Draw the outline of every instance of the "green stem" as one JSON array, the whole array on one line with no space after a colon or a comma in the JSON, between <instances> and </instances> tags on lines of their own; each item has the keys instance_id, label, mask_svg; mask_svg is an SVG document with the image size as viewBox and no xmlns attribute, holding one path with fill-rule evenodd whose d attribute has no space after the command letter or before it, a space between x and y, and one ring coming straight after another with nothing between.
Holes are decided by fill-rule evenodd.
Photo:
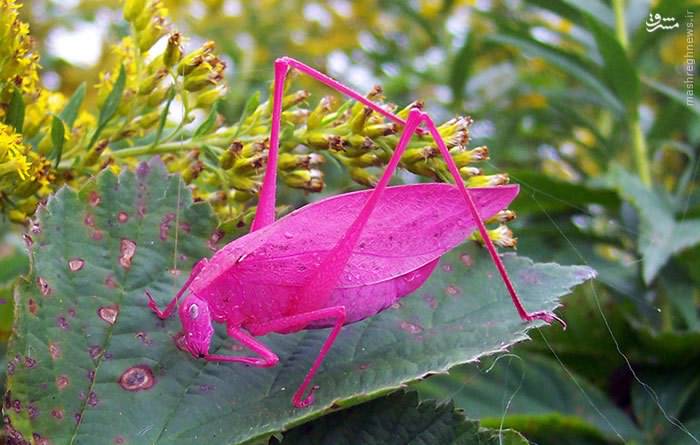
<instances>
[{"instance_id":1,"label":"green stem","mask_svg":"<svg viewBox=\"0 0 700 445\"><path fill-rule=\"evenodd\" d=\"M615 30L616 36L618 40L624 49L627 49L629 44L627 35L626 30L625 18L624 14L625 4L625 0L612 0L615 18Z\"/></svg>"},{"instance_id":2,"label":"green stem","mask_svg":"<svg viewBox=\"0 0 700 445\"><path fill-rule=\"evenodd\" d=\"M630 111L628 121L628 128L631 137L637 172L644 185L650 187L652 183L652 179L646 140L640 124L638 113L636 109ZM615 18L615 33L618 40L622 47L627 51L629 46L629 42L626 30L625 15L625 0L612 0Z\"/></svg>"},{"instance_id":3,"label":"green stem","mask_svg":"<svg viewBox=\"0 0 700 445\"><path fill-rule=\"evenodd\" d=\"M177 141L173 142L161 143L155 147L151 144L134 146L114 151L109 154L116 158L120 158L149 155L178 152L179 151L196 149L200 147L204 144L215 146L227 145L227 140L221 139L196 139L188 139L183 141Z\"/></svg>"},{"instance_id":4,"label":"green stem","mask_svg":"<svg viewBox=\"0 0 700 445\"><path fill-rule=\"evenodd\" d=\"M632 142L636 163L637 171L643 184L649 187L652 185L652 181L650 165L648 159L648 152L646 140L639 121L639 117L636 115L630 118L630 130L632 137Z\"/></svg>"}]
</instances>

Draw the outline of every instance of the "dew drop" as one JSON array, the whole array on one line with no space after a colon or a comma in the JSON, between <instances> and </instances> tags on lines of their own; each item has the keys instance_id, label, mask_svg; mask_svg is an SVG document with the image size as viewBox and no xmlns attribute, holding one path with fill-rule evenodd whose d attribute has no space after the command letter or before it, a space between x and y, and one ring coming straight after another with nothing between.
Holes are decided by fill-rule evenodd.
<instances>
[{"instance_id":1,"label":"dew drop","mask_svg":"<svg viewBox=\"0 0 700 445\"><path fill-rule=\"evenodd\" d=\"M69 260L68 264L69 268L72 272L76 272L80 270L84 267L85 262L83 259L79 258L74 258L70 260Z\"/></svg>"},{"instance_id":2,"label":"dew drop","mask_svg":"<svg viewBox=\"0 0 700 445\"><path fill-rule=\"evenodd\" d=\"M285 232L284 235L285 238L287 239L291 239L295 236L290 232Z\"/></svg>"},{"instance_id":3,"label":"dew drop","mask_svg":"<svg viewBox=\"0 0 700 445\"><path fill-rule=\"evenodd\" d=\"M128 221L129 217L128 213L124 211L120 211L117 216L117 219L119 223L125 223Z\"/></svg>"},{"instance_id":4,"label":"dew drop","mask_svg":"<svg viewBox=\"0 0 700 445\"><path fill-rule=\"evenodd\" d=\"M94 227L95 223L94 215L90 214L92 213L87 213L84 218L84 224L89 227Z\"/></svg>"}]
</instances>

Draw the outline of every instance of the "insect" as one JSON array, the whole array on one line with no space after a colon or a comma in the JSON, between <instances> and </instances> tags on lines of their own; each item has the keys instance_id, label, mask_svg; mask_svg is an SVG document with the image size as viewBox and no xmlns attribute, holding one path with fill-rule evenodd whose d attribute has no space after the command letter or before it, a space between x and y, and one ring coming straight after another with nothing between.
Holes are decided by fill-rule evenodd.
<instances>
[{"instance_id":1,"label":"insect","mask_svg":"<svg viewBox=\"0 0 700 445\"><path fill-rule=\"evenodd\" d=\"M477 228L480 233L522 319L564 322L550 312L528 313L522 305L504 266L486 231L484 220L506 207L518 193L517 185L467 189L432 119L418 108L412 109L404 120L326 75L294 59L282 57L274 63L272 122L268 163L250 233L233 241L215 253L211 259L202 258L195 266L186 282L162 312L148 292L149 306L162 320L173 313L180 298L187 293L178 310L184 334L184 346L194 357L217 362L235 362L257 367L273 367L279 362L278 356L255 338L270 333L286 334L306 329L332 328L317 357L292 399L294 407L303 408L313 403L314 387L307 391L315 374L344 325L373 316L419 288L428 278L442 255L463 242ZM305 206L275 221L276 172L284 80L291 69L296 69L351 97L403 127L398 144L383 174L374 189L338 195ZM412 135L426 131L433 136L456 184L432 183L392 186L388 184ZM234 356L209 354L213 331L212 322L225 323L228 335L257 356Z\"/></svg>"}]
</instances>

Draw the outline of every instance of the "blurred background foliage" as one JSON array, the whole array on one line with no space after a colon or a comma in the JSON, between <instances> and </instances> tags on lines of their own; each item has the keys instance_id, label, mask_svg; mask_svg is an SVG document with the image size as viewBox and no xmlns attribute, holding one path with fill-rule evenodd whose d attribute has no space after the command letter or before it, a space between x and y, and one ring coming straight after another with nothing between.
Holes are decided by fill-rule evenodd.
<instances>
[{"instance_id":1,"label":"blurred background foliage","mask_svg":"<svg viewBox=\"0 0 700 445\"><path fill-rule=\"evenodd\" d=\"M598 271L598 280L565 300L562 313L570 329L546 328L502 358L477 366L467 366L416 385L423 398L454 399L456 406L489 427L512 427L539 444L604 444L609 443L692 444L700 437L700 195L697 176L700 135L700 104L693 98L696 73L694 36L700 2L687 0L500 1L416 0L305 1L167 0L161 6L183 37L185 53L201 50L206 41L216 41L216 56L226 67L216 84L219 114L209 125L205 106L195 113L195 122L183 122L188 140L206 137L213 161L202 154L202 169L231 149L216 145L215 127L239 134L257 108L262 116L270 82L273 60L282 55L293 56L364 92L379 83L390 103L409 104L420 98L439 123L461 114L472 116L471 147L488 145L493 159L480 166L486 173L507 172L523 191L513 207L519 218L510 225L519 237L518 253L540 261L590 265ZM92 0L26 0L18 14L29 24L40 55L41 82L51 94L62 92L61 107L86 82L85 109L103 103L125 57L112 46L131 32L119 2ZM11 326L10 284L27 266L15 227L6 216L2 224L5 240L0 247L1 337L6 340ZM364 168L380 165L382 160L363 163L334 156L325 165L325 194L351 188L349 178L367 186L373 181ZM321 166L308 164L288 170L284 202L295 206L313 197L299 191L318 191L309 172ZM298 97L287 119L294 124L305 123L327 89L299 76L294 83L316 98ZM654 14L676 19L679 28L650 32L646 29ZM239 186L235 196L224 197L225 207L251 199L256 187ZM247 219L247 210L218 212L228 232L237 226L226 221ZM440 177L437 163L409 167L413 173ZM157 127L157 114L140 144L148 148ZM187 170L201 158L181 156L177 170ZM163 31L153 51L156 55L167 48L168 35ZM137 144L129 134L126 143L109 147L115 152ZM390 144L392 135L381 134L373 142ZM337 125L327 122L328 134L338 134ZM310 144L309 132L293 136ZM184 106L179 97L173 103L173 113ZM213 190L231 182L209 182ZM50 178L72 184L72 177ZM446 133L465 131L445 126Z\"/></svg>"}]
</instances>

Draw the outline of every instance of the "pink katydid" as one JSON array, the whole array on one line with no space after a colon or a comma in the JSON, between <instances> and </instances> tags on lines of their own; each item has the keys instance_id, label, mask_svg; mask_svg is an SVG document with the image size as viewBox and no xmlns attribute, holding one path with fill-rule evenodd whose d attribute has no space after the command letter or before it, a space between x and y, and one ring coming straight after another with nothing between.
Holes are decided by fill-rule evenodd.
<instances>
[{"instance_id":1,"label":"pink katydid","mask_svg":"<svg viewBox=\"0 0 700 445\"><path fill-rule=\"evenodd\" d=\"M467 189L457 167L431 118L417 108L412 109L404 120L331 78L294 59L283 57L275 61L274 72L272 122L268 163L251 232L229 243L208 260L204 257L194 267L188 279L163 312L149 295L149 306L161 318L167 318L175 310L178 300L189 290L179 309L186 349L195 357L211 361L236 362L258 367L272 367L278 363L278 356L254 338L270 333L286 334L306 329L333 327L316 359L291 400L300 409L312 404L314 387L306 394L313 377L343 326L377 314L416 290L427 280L442 255L463 242L477 228L522 320L562 321L550 312L527 313L485 228L484 221L506 207L518 193L517 185ZM351 97L404 128L399 142L382 176L374 189L338 195L305 206L275 221L276 177L283 89L286 76L292 67ZM389 182L412 135L418 131L432 134L456 184L430 183L388 187ZM209 354L213 332L212 321L226 324L228 335L255 353L258 357Z\"/></svg>"}]
</instances>

